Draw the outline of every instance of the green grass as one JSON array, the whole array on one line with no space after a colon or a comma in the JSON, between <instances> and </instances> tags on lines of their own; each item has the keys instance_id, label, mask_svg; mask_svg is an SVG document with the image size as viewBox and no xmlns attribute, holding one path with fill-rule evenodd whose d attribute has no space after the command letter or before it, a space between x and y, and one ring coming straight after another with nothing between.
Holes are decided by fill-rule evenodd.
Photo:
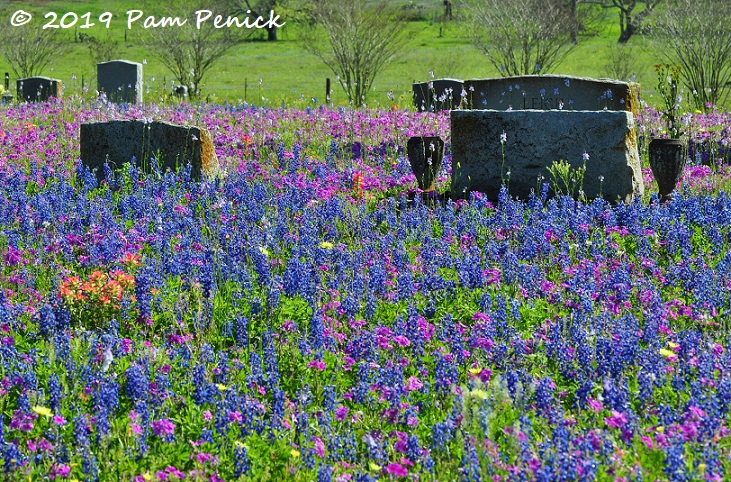
<instances>
[{"instance_id":1,"label":"green grass","mask_svg":"<svg viewBox=\"0 0 731 482\"><path fill-rule=\"evenodd\" d=\"M283 102L307 104L313 98L324 101L326 77L332 78L333 100L335 104L347 104L347 99L331 71L313 55L306 51L299 40L298 25L289 21L279 32L280 41L263 42L264 32L258 32L216 64L204 79L202 91L211 101L242 100L257 104L278 105ZM411 105L411 83L428 80L430 70L438 78L448 77L466 79L495 77L500 75L471 44L458 21L440 22L442 0L422 0L417 20L409 22L409 40L402 52L375 79L374 90L369 99L369 105L383 106L391 104L387 97L388 91L393 92L402 107ZM72 43L76 34L83 33L99 38L109 36L119 42L118 57L137 62L148 61L144 67L144 78L152 92L145 99L156 102L165 91L163 81L170 85L172 76L157 59L140 44L140 36L146 33L140 26L127 31L125 11L135 9L146 11L144 16L157 13L154 4L145 0L97 1L11 1L0 15L0 22L6 25L13 11L23 9L34 13L34 22L47 22L42 18L46 12L55 11L61 17L66 11L81 15L89 11L93 18L107 10L115 15L109 31L100 23L87 30L71 29L63 32ZM614 11L610 9L595 35L580 37L578 45L553 73L593 77L608 77L607 60L619 34L619 29ZM70 53L50 64L42 74L61 79L64 83L65 95L82 91L82 81L93 89L96 85L96 69L85 43L75 42ZM655 80L653 65L662 60L649 39L636 35L631 40L638 81L643 85L644 99L651 103ZM4 59L0 59L0 72L11 71ZM280 18L287 23L288 12L283 11Z\"/></svg>"}]
</instances>

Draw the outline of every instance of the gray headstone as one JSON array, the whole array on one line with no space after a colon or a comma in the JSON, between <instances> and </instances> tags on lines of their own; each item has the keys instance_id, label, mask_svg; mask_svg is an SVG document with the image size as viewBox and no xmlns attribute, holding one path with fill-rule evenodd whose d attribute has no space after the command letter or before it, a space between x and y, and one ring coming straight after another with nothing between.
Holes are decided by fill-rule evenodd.
<instances>
[{"instance_id":1,"label":"gray headstone","mask_svg":"<svg viewBox=\"0 0 731 482\"><path fill-rule=\"evenodd\" d=\"M636 114L639 108L639 84L606 79L595 79L556 75L524 76L474 80L466 80L464 84L470 106L475 109L508 110L548 110L552 109L567 110L597 110L630 111Z\"/></svg>"},{"instance_id":2,"label":"gray headstone","mask_svg":"<svg viewBox=\"0 0 731 482\"><path fill-rule=\"evenodd\" d=\"M116 103L124 102L142 104L142 89L143 81L142 64L124 60L115 60L97 64L97 83L99 92L104 92L109 100Z\"/></svg>"},{"instance_id":3,"label":"gray headstone","mask_svg":"<svg viewBox=\"0 0 731 482\"><path fill-rule=\"evenodd\" d=\"M462 99L463 80L454 79L436 79L429 82L416 83L412 84L415 108L419 111L431 111L450 110L458 108Z\"/></svg>"},{"instance_id":4,"label":"gray headstone","mask_svg":"<svg viewBox=\"0 0 731 482\"><path fill-rule=\"evenodd\" d=\"M61 80L45 77L31 77L16 80L16 91L23 101L32 102L38 102L47 101L50 97L59 98L62 96L63 85Z\"/></svg>"},{"instance_id":5,"label":"gray headstone","mask_svg":"<svg viewBox=\"0 0 731 482\"><path fill-rule=\"evenodd\" d=\"M167 169L175 171L191 162L192 166L191 178L200 179L201 173L209 175L215 173L218 163L210 135L207 130L196 127L180 126L163 122L148 123L132 120L119 120L115 121L80 124L80 157L83 163L92 170L96 169L98 180L104 179L104 163L107 162L112 169L119 169L135 157L137 165L150 172L153 166L152 158L156 158L162 173Z\"/></svg>"},{"instance_id":6,"label":"gray headstone","mask_svg":"<svg viewBox=\"0 0 731 482\"><path fill-rule=\"evenodd\" d=\"M600 195L608 201L630 200L643 194L643 184L632 113L625 111L560 111L518 110L508 111L486 110L456 110L451 112L452 175L451 194L454 199L466 198L472 190L485 193L490 200L497 200L503 177L508 185L510 195L526 199L533 189L536 193L540 191L539 175L548 183L552 178L547 169L555 161L566 160L575 168L584 166L583 153L589 154L582 190L590 200ZM501 135L504 131L508 140L501 147Z\"/></svg>"},{"instance_id":7,"label":"gray headstone","mask_svg":"<svg viewBox=\"0 0 731 482\"><path fill-rule=\"evenodd\" d=\"M178 98L184 99L188 97L188 89L186 86L182 85L177 85L173 90L173 91Z\"/></svg>"}]
</instances>

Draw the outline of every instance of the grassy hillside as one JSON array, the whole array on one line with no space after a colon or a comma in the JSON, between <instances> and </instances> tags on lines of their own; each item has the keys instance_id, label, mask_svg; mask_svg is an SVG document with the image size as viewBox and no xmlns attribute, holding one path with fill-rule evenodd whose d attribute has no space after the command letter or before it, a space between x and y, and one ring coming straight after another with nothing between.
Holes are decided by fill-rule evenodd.
<instances>
[{"instance_id":1,"label":"grassy hillside","mask_svg":"<svg viewBox=\"0 0 731 482\"><path fill-rule=\"evenodd\" d=\"M282 11L281 17L287 24L279 30L280 41L263 42L264 32L258 32L217 64L204 80L203 91L211 100L245 100L252 103L273 105L310 102L313 97L321 103L324 99L326 77L332 77L334 94L331 100L336 104L345 104L347 99L327 67L305 50L299 39L298 24L288 20L288 12ZM145 16L160 13L152 2L142 1L11 1L0 19L6 26L13 11L24 9L34 14L34 22L45 23L44 14L53 10L60 17L67 12L73 12L80 16L89 11L96 26L85 30L72 28L62 32L74 46L67 55L51 63L43 74L61 79L65 84L65 93L81 92L82 81L93 89L96 85L96 70L86 44L74 40L80 32L99 38L112 38L119 43L118 58L141 62L145 61L144 76L150 90L146 95L147 100L159 99L165 90L163 82L170 83L172 76L153 55L140 45L140 37L147 32L137 25L128 31L126 11L131 9L144 10ZM382 105L391 104L386 95L391 90L403 106L411 104L411 82L427 80L431 70L436 77L450 77L463 79L493 77L499 74L478 51L471 46L457 21L444 22L441 18L442 2L438 0L421 0L408 6L415 20L409 23L409 43L376 79L369 104ZM596 77L609 77L606 65L618 38L618 28L614 11L607 11L607 15L593 36L581 36L578 45L554 73ZM653 65L661 60L650 40L637 35L631 42L637 79L642 84L646 99L651 102L654 79ZM106 10L115 14L108 30L95 18ZM0 73L10 70L4 59L0 59Z\"/></svg>"}]
</instances>

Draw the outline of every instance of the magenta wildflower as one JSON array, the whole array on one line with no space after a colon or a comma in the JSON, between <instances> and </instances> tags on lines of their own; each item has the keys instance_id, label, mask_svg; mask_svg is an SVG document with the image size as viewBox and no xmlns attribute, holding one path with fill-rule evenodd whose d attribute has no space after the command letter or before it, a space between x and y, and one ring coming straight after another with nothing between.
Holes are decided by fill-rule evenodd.
<instances>
[{"instance_id":1,"label":"magenta wildflower","mask_svg":"<svg viewBox=\"0 0 731 482\"><path fill-rule=\"evenodd\" d=\"M336 420L341 421L345 419L347 417L349 410L347 407L340 405L335 411L335 416Z\"/></svg>"},{"instance_id":2,"label":"magenta wildflower","mask_svg":"<svg viewBox=\"0 0 731 482\"><path fill-rule=\"evenodd\" d=\"M641 439L642 443L645 445L648 450L652 450L654 445L652 438L647 436L642 436Z\"/></svg>"},{"instance_id":3,"label":"magenta wildflower","mask_svg":"<svg viewBox=\"0 0 731 482\"><path fill-rule=\"evenodd\" d=\"M421 389L424 385L420 382L418 378L414 376L412 376L408 378L406 387L408 391L415 391Z\"/></svg>"},{"instance_id":4,"label":"magenta wildflower","mask_svg":"<svg viewBox=\"0 0 731 482\"><path fill-rule=\"evenodd\" d=\"M166 440L171 439L174 434L175 429L176 425L171 420L167 419L160 419L152 422L151 425L153 434Z\"/></svg>"},{"instance_id":5,"label":"magenta wildflower","mask_svg":"<svg viewBox=\"0 0 731 482\"><path fill-rule=\"evenodd\" d=\"M399 477L404 477L408 476L408 469L399 463L394 462L387 465L384 469L387 474Z\"/></svg>"},{"instance_id":6,"label":"magenta wildflower","mask_svg":"<svg viewBox=\"0 0 731 482\"><path fill-rule=\"evenodd\" d=\"M202 452L191 456L192 459L194 457L197 462L201 464L205 464L209 462L213 465L218 465L218 458L211 454Z\"/></svg>"},{"instance_id":7,"label":"magenta wildflower","mask_svg":"<svg viewBox=\"0 0 731 482\"><path fill-rule=\"evenodd\" d=\"M589 397L587 400L589 406L593 411L598 412L602 411L603 409L603 405L601 401Z\"/></svg>"},{"instance_id":8,"label":"magenta wildflower","mask_svg":"<svg viewBox=\"0 0 731 482\"><path fill-rule=\"evenodd\" d=\"M313 368L320 371L324 371L326 368L326 364L321 360L314 360L308 364L308 367Z\"/></svg>"},{"instance_id":9,"label":"magenta wildflower","mask_svg":"<svg viewBox=\"0 0 731 482\"><path fill-rule=\"evenodd\" d=\"M51 468L49 475L49 480L55 480L57 477L62 478L67 478L71 473L71 469L69 465L63 464L54 464Z\"/></svg>"},{"instance_id":10,"label":"magenta wildflower","mask_svg":"<svg viewBox=\"0 0 731 482\"><path fill-rule=\"evenodd\" d=\"M165 468L165 473L170 476L176 477L178 479L182 480L186 478L186 477L185 473L177 469L177 468L173 466L169 466Z\"/></svg>"},{"instance_id":11,"label":"magenta wildflower","mask_svg":"<svg viewBox=\"0 0 731 482\"><path fill-rule=\"evenodd\" d=\"M29 432L33 430L34 424L35 416L31 414L26 414L20 411L21 410L16 410L14 413L10 423L10 429L14 429L23 432Z\"/></svg>"},{"instance_id":12,"label":"magenta wildflower","mask_svg":"<svg viewBox=\"0 0 731 482\"><path fill-rule=\"evenodd\" d=\"M411 345L411 341L406 337L402 335L397 335L399 336L394 337L394 340L399 346L404 347Z\"/></svg>"},{"instance_id":13,"label":"magenta wildflower","mask_svg":"<svg viewBox=\"0 0 731 482\"><path fill-rule=\"evenodd\" d=\"M324 457L325 453L325 445L323 441L318 437L312 437L312 441L314 442L314 451L316 455L320 457Z\"/></svg>"},{"instance_id":14,"label":"magenta wildflower","mask_svg":"<svg viewBox=\"0 0 731 482\"><path fill-rule=\"evenodd\" d=\"M605 422L608 426L616 428L620 428L624 426L628 421L627 416L623 413L619 412L615 410L612 410L612 415L605 418Z\"/></svg>"}]
</instances>

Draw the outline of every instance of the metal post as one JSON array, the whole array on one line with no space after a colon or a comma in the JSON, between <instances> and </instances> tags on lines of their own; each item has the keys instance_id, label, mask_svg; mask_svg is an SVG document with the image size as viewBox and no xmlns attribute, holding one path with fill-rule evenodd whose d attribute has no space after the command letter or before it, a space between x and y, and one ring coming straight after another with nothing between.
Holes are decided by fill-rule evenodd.
<instances>
[{"instance_id":1,"label":"metal post","mask_svg":"<svg viewBox=\"0 0 731 482\"><path fill-rule=\"evenodd\" d=\"M5 74L5 90L9 90L9 74L7 71Z\"/></svg>"},{"instance_id":2,"label":"metal post","mask_svg":"<svg viewBox=\"0 0 731 482\"><path fill-rule=\"evenodd\" d=\"M331 86L331 82L330 78L326 78L326 103L330 103Z\"/></svg>"}]
</instances>

